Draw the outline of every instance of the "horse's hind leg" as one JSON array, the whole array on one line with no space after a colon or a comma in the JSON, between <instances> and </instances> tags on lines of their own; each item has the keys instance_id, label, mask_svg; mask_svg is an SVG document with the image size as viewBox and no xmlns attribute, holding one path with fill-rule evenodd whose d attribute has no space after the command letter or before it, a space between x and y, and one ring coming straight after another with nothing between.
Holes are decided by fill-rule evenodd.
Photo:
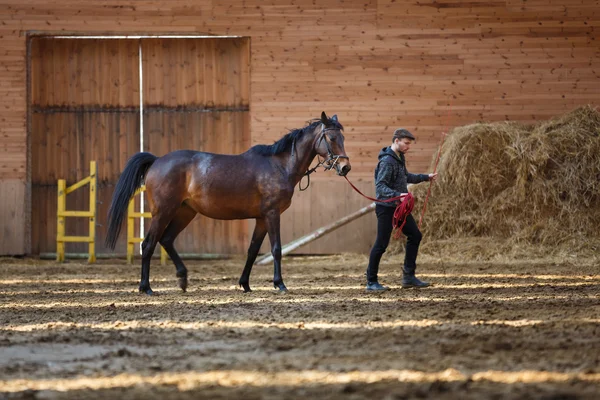
<instances>
[{"instance_id":1,"label":"horse's hind leg","mask_svg":"<svg viewBox=\"0 0 600 400\"><path fill-rule=\"evenodd\" d=\"M239 285L244 288L244 292L250 292L249 279L252 268L265 237L267 232L266 225L265 221L261 219L257 219L256 224L249 248L248 249L247 261L242 274L239 281Z\"/></svg>"},{"instance_id":2,"label":"horse's hind leg","mask_svg":"<svg viewBox=\"0 0 600 400\"><path fill-rule=\"evenodd\" d=\"M165 230L160 240L160 243L164 248L175 265L177 273L179 287L185 292L188 284L187 275L187 269L178 254L174 246L174 241L177 237L193 219L197 212L184 203L179 208L175 216L171 221Z\"/></svg>"},{"instance_id":3,"label":"horse's hind leg","mask_svg":"<svg viewBox=\"0 0 600 400\"><path fill-rule=\"evenodd\" d=\"M142 258L141 279L139 289L139 291L152 296L153 292L150 287L150 262L156 246L165 229L176 213L177 209L169 208L171 209L162 209L153 216L151 222L148 232L142 244Z\"/></svg>"}]
</instances>

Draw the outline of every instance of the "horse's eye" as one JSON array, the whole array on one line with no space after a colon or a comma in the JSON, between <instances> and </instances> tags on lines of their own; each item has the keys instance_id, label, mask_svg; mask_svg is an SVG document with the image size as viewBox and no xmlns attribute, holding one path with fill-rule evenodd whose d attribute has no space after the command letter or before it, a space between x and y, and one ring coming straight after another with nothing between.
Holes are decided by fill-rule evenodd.
<instances>
[{"instance_id":1,"label":"horse's eye","mask_svg":"<svg viewBox=\"0 0 600 400\"><path fill-rule=\"evenodd\" d=\"M333 136L329 136L330 141L334 141L337 139Z\"/></svg>"}]
</instances>

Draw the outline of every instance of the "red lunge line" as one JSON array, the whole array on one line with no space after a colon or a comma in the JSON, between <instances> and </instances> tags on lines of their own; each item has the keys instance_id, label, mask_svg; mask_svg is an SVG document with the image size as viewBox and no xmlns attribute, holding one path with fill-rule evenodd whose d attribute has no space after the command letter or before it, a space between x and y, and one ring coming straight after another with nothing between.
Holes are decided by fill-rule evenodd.
<instances>
[{"instance_id":1,"label":"red lunge line","mask_svg":"<svg viewBox=\"0 0 600 400\"><path fill-rule=\"evenodd\" d=\"M347 176L345 176L346 181L350 184L353 189L365 198L375 202L386 203L400 200L400 202L397 206L394 212L392 224L397 228L393 238L399 239L403 226L405 225L407 216L411 213L414 207L414 198L411 193L403 194L399 196L384 200L379 200L365 195L354 185L348 180Z\"/></svg>"},{"instance_id":2,"label":"red lunge line","mask_svg":"<svg viewBox=\"0 0 600 400\"><path fill-rule=\"evenodd\" d=\"M396 230L394 234L394 239L399 239L403 228L406 222L406 218L412 211L414 207L414 198L410 192L403 201L399 203L394 212L393 219L392 223Z\"/></svg>"},{"instance_id":3,"label":"red lunge line","mask_svg":"<svg viewBox=\"0 0 600 400\"><path fill-rule=\"evenodd\" d=\"M395 201L399 200L402 201L405 197L409 196L413 196L409 193L405 194L385 200L378 200L378 199L367 196L364 194L354 185L348 180L347 176L344 176L344 177L354 190L367 199L375 202L386 203Z\"/></svg>"}]
</instances>

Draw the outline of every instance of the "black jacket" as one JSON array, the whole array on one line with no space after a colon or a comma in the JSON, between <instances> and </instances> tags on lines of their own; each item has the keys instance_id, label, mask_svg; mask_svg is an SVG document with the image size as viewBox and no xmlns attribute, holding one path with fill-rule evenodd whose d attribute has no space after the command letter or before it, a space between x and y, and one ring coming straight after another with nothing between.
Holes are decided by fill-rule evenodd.
<instances>
[{"instance_id":1,"label":"black jacket","mask_svg":"<svg viewBox=\"0 0 600 400\"><path fill-rule=\"evenodd\" d=\"M403 193L407 193L408 189L407 184L410 183L414 184L429 180L429 174L413 174L408 172L406 168L404 155L401 152L400 157L389 147L381 149L379 156L379 161L375 170L375 177L376 199L383 200L398 196ZM379 204L391 207L396 207L398 201L384 203L377 203Z\"/></svg>"}]
</instances>

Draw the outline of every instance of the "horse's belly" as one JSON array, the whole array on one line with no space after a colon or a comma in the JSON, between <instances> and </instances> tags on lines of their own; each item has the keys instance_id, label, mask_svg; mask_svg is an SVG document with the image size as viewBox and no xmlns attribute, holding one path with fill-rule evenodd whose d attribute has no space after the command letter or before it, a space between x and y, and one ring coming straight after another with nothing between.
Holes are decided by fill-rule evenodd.
<instances>
[{"instance_id":1,"label":"horse's belly","mask_svg":"<svg viewBox=\"0 0 600 400\"><path fill-rule=\"evenodd\" d=\"M211 207L200 207L197 211L201 214L210 218L217 219L225 220L242 219L255 218L259 217L259 213L253 213L246 209L241 209L218 207L219 208Z\"/></svg>"},{"instance_id":2,"label":"horse's belly","mask_svg":"<svg viewBox=\"0 0 600 400\"><path fill-rule=\"evenodd\" d=\"M260 216L260 207L254 206L245 199L243 198L227 198L221 197L207 198L203 196L197 196L185 202L197 212L210 218L226 220L239 219L256 218Z\"/></svg>"},{"instance_id":3,"label":"horse's belly","mask_svg":"<svg viewBox=\"0 0 600 400\"><path fill-rule=\"evenodd\" d=\"M233 196L220 194L220 196L210 193L205 193L197 195L186 201L195 211L210 218L227 220L236 219L263 218L270 210L277 210L282 214L291 204L291 194L280 195L269 199L268 196L262 196L258 194L254 196L240 194Z\"/></svg>"}]
</instances>

